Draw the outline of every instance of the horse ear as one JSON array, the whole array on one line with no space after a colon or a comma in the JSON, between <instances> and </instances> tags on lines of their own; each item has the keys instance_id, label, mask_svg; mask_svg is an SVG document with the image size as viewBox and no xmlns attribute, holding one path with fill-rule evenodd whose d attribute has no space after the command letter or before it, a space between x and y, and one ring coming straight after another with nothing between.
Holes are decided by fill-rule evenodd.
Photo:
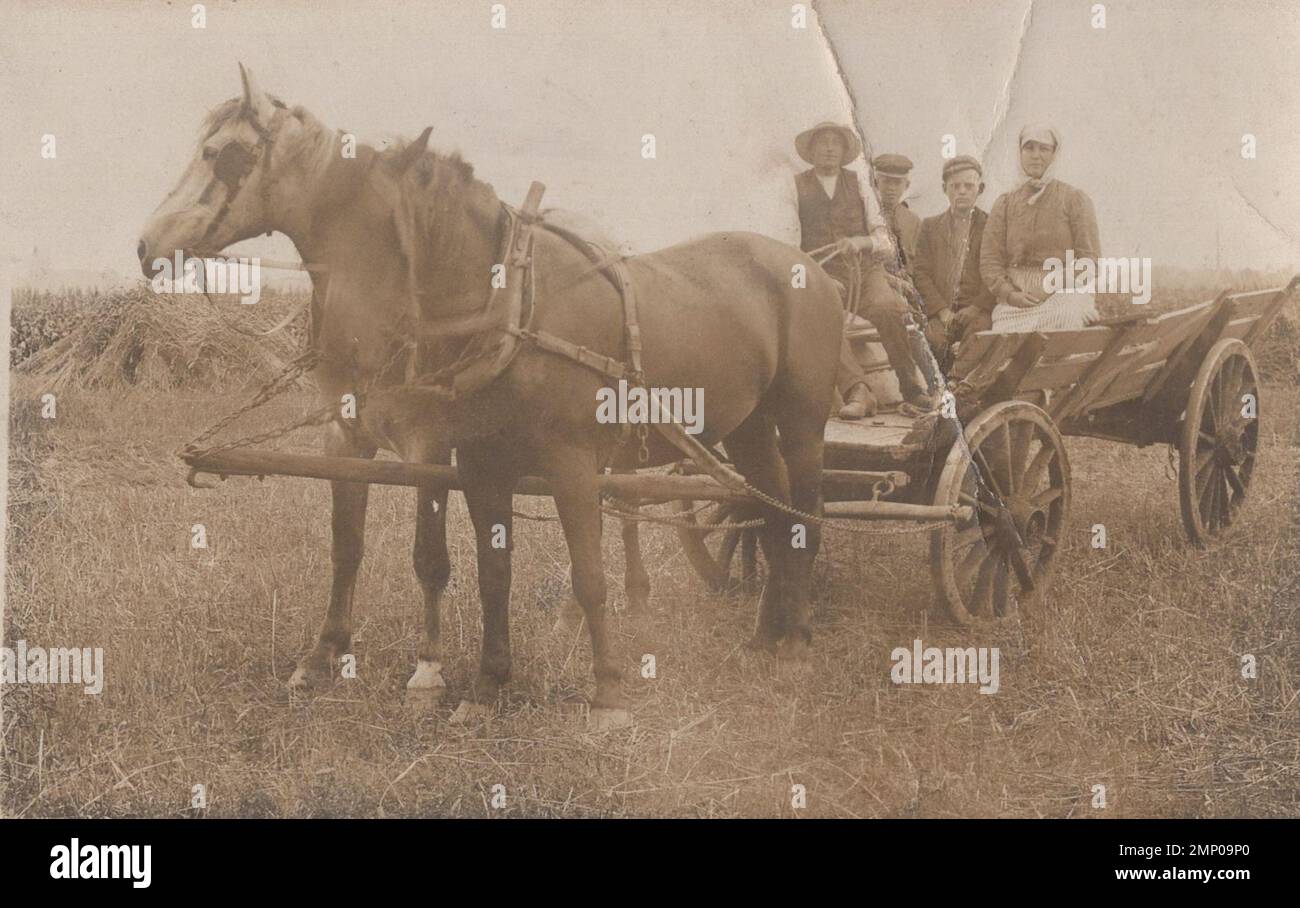
<instances>
[{"instance_id":1,"label":"horse ear","mask_svg":"<svg viewBox=\"0 0 1300 908\"><path fill-rule=\"evenodd\" d=\"M274 113L273 108L267 95L261 91L251 70L239 63L239 67L243 91L243 107L260 124L267 125Z\"/></svg>"},{"instance_id":2,"label":"horse ear","mask_svg":"<svg viewBox=\"0 0 1300 908\"><path fill-rule=\"evenodd\" d=\"M425 128L418 138L405 147L394 163L394 169L399 175L405 173L423 153L426 149L433 127L429 126Z\"/></svg>"}]
</instances>

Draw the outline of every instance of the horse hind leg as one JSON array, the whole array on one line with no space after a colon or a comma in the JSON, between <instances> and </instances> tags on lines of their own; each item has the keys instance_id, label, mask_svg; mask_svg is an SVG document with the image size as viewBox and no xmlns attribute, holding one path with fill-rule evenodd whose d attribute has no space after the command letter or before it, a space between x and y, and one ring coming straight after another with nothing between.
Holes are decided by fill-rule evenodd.
<instances>
[{"instance_id":1,"label":"horse hind leg","mask_svg":"<svg viewBox=\"0 0 1300 908\"><path fill-rule=\"evenodd\" d=\"M369 485L356 482L331 482L332 498L332 580L330 600L315 646L299 663L288 684L291 691L302 692L331 679L333 665L351 647L352 609L356 578L364 552L364 533ZM331 425L327 431L325 453L329 456L373 457L377 448L354 444L337 425Z\"/></svg>"},{"instance_id":2,"label":"horse hind leg","mask_svg":"<svg viewBox=\"0 0 1300 908\"><path fill-rule=\"evenodd\" d=\"M756 627L751 643L754 648L776 652L787 631L787 619L785 603L786 567L793 536L790 515L768 505L761 505L761 512L765 523L759 534L760 545L769 566L768 579L762 591ZM737 468L752 486L782 502L789 502L788 481L771 420L762 411L755 411L724 440L725 449Z\"/></svg>"},{"instance_id":3,"label":"horse hind leg","mask_svg":"<svg viewBox=\"0 0 1300 908\"><path fill-rule=\"evenodd\" d=\"M825 420L815 418L815 411L796 409L778 418L781 451L790 484L790 503L795 510L821 518L823 512L822 474ZM810 613L810 590L814 563L821 544L821 524L795 517L793 526L798 544L792 545L788 552L786 583L786 618L785 635L779 648L784 658L803 659L811 642Z\"/></svg>"}]
</instances>

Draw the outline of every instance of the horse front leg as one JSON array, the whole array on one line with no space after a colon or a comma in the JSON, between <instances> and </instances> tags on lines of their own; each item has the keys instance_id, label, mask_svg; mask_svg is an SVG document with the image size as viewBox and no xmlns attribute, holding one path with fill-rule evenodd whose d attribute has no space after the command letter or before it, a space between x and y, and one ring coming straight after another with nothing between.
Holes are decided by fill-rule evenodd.
<instances>
[{"instance_id":1,"label":"horse front leg","mask_svg":"<svg viewBox=\"0 0 1300 908\"><path fill-rule=\"evenodd\" d=\"M602 729L626 725L631 721L629 702L623 688L623 670L619 654L611 644L605 613L607 591L601 553L601 518L594 454L579 448L571 448L549 453L545 470L569 547L573 591L584 615L591 639L596 694L590 705L590 720L593 727Z\"/></svg>"},{"instance_id":2,"label":"horse front leg","mask_svg":"<svg viewBox=\"0 0 1300 908\"><path fill-rule=\"evenodd\" d=\"M440 702L446 688L442 672L442 653L440 633L440 603L451 573L446 536L446 509L448 494L446 488L422 487L417 488L417 508L415 537L413 549L413 566L422 590L424 606L422 636L417 653L417 665L406 686L408 703L420 707L433 707ZM420 457L418 463L450 464L450 449L439 449Z\"/></svg>"},{"instance_id":3,"label":"horse front leg","mask_svg":"<svg viewBox=\"0 0 1300 908\"><path fill-rule=\"evenodd\" d=\"M301 659L287 686L294 691L303 691L330 679L333 665L351 647L352 609L356 577L364 552L364 532L368 492L368 483L333 481L332 486L332 584L329 605L314 648ZM336 423L326 429L325 455L373 458L376 447L357 442Z\"/></svg>"},{"instance_id":4,"label":"horse front leg","mask_svg":"<svg viewBox=\"0 0 1300 908\"><path fill-rule=\"evenodd\" d=\"M640 513L639 501L619 502L618 509L634 519L620 520L625 562L624 587L630 615L638 617L647 615L650 589L650 580L644 563L640 545L639 522L636 518Z\"/></svg>"},{"instance_id":5,"label":"horse front leg","mask_svg":"<svg viewBox=\"0 0 1300 908\"><path fill-rule=\"evenodd\" d=\"M624 587L630 617L643 617L649 614L650 581L640 546L639 521L634 519L620 520L625 562ZM570 637L584 626L584 614L576 598L572 594L561 608L553 627L554 632ZM639 501L615 501L614 505L617 509L634 517L640 514ZM614 470L615 473L636 473L632 470Z\"/></svg>"},{"instance_id":6,"label":"horse front leg","mask_svg":"<svg viewBox=\"0 0 1300 908\"><path fill-rule=\"evenodd\" d=\"M511 672L511 656L509 632L509 601L512 571L512 490L518 475L501 452L482 445L458 447L458 466L463 492L475 531L478 575L483 618L483 636L479 672L467 698L463 699L450 720L454 725L468 723L492 710L499 702L501 688L508 682Z\"/></svg>"}]
</instances>

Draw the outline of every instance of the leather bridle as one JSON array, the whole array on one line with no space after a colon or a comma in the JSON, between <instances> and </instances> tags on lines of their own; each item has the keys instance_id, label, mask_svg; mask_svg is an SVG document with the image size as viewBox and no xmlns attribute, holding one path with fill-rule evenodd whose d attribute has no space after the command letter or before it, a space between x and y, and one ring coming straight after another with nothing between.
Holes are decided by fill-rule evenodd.
<instances>
[{"instance_id":1,"label":"leather bridle","mask_svg":"<svg viewBox=\"0 0 1300 908\"><path fill-rule=\"evenodd\" d=\"M204 191L204 196L208 196L220 182L226 189L225 198L204 234L203 241L209 240L224 221L234 201L238 196L255 167L260 166L262 171L262 194L263 208L267 207L270 185L268 177L272 150L274 141L272 137L276 119L281 112L278 108L269 126L262 126L251 111L245 111L247 120L258 134L258 139L251 149L238 139L233 139L225 144L216 154L213 165L213 177Z\"/></svg>"}]
</instances>

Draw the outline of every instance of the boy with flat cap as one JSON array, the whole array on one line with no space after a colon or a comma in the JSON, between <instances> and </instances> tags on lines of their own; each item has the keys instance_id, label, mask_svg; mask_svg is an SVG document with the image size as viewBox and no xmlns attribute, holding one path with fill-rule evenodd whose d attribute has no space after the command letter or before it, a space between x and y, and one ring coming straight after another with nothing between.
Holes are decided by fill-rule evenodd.
<instances>
[{"instance_id":1,"label":"boy with flat cap","mask_svg":"<svg viewBox=\"0 0 1300 908\"><path fill-rule=\"evenodd\" d=\"M904 155L892 153L877 155L871 162L873 180L887 224L901 246L904 268L909 270L916 254L921 221L903 199L910 185L910 173L914 163Z\"/></svg>"},{"instance_id":2,"label":"boy with flat cap","mask_svg":"<svg viewBox=\"0 0 1300 908\"><path fill-rule=\"evenodd\" d=\"M989 330L996 299L983 282L980 273L980 250L987 214L975 205L984 188L981 165L974 157L962 155L945 162L942 169L942 186L951 206L944 213L924 219L920 229L916 256L912 270L915 284L924 302L928 318L927 335L937 358L941 359L949 343L963 340L977 331Z\"/></svg>"}]
</instances>

